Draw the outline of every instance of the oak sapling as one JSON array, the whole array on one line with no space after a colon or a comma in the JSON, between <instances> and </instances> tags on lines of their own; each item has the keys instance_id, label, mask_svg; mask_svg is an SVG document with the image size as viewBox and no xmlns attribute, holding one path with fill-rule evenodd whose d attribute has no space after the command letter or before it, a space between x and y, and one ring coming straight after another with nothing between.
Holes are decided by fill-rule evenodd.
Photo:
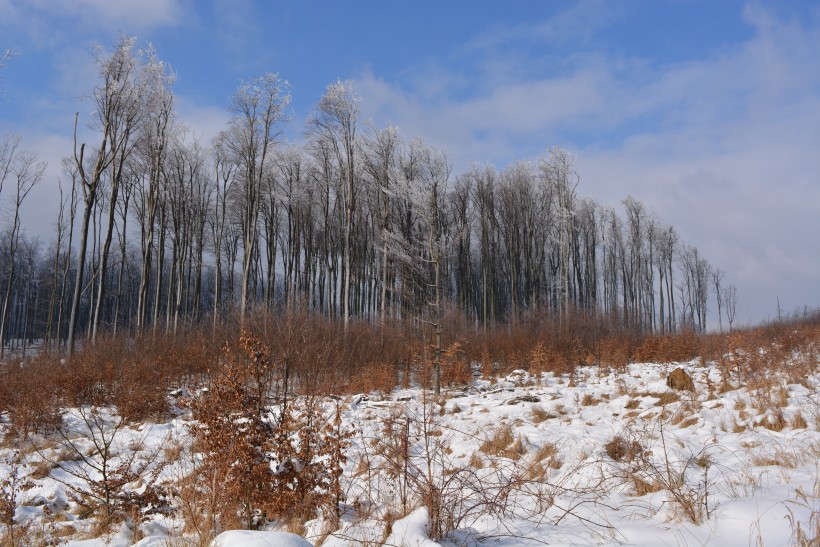
<instances>
[{"instance_id":1,"label":"oak sapling","mask_svg":"<svg viewBox=\"0 0 820 547\"><path fill-rule=\"evenodd\" d=\"M202 500L211 500L216 496L219 500L206 506L217 512L212 518L218 528L238 527L251 529L275 519L285 522L310 520L321 510L330 518L339 517L339 505L343 500L341 476L350 434L342 425L340 407L333 414L325 411L319 399L285 399L278 405L270 406L268 401L280 378L268 347L257 337L244 331L240 338L240 350L234 354L227 349L228 359L221 371L213 377L205 394L191 403L197 423L193 428L202 461L195 473L201 477Z\"/></svg>"}]
</instances>

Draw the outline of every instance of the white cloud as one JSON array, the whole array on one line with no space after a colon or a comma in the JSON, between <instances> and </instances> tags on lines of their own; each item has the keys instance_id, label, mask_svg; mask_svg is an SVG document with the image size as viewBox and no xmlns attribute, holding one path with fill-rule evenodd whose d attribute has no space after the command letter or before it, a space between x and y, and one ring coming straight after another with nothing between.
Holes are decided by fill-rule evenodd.
<instances>
[{"instance_id":1,"label":"white cloud","mask_svg":"<svg viewBox=\"0 0 820 547\"><path fill-rule=\"evenodd\" d=\"M86 23L97 25L112 25L116 28L125 28L137 30L142 30L154 27L174 25L180 21L185 10L181 0L37 0L32 3L43 11L55 16L65 16L80 19Z\"/></svg>"},{"instance_id":2,"label":"white cloud","mask_svg":"<svg viewBox=\"0 0 820 547\"><path fill-rule=\"evenodd\" d=\"M58 51L66 47L89 47L89 43L79 44L75 41L78 35L94 36L98 40L109 40L123 32L145 34L156 28L184 24L194 7L190 0L30 0L24 2L12 2L0 0L0 31L8 40L21 49L30 49Z\"/></svg>"},{"instance_id":3,"label":"white cloud","mask_svg":"<svg viewBox=\"0 0 820 547\"><path fill-rule=\"evenodd\" d=\"M221 106L207 105L199 104L185 97L177 97L177 111L180 121L193 132L191 136L197 139L205 146L209 145L218 132L226 128L230 119L230 115L226 108Z\"/></svg>"}]
</instances>

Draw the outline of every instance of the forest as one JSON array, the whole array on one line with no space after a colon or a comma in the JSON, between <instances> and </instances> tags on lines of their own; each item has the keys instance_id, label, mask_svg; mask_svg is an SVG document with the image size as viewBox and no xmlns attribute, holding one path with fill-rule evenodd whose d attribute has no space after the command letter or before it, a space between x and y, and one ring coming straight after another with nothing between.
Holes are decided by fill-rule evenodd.
<instances>
[{"instance_id":1,"label":"forest","mask_svg":"<svg viewBox=\"0 0 820 547\"><path fill-rule=\"evenodd\" d=\"M4 134L0 151L0 188L4 218L2 254L2 319L0 333L5 348L24 349L36 341L69 355L77 343L94 342L101 333L160 331L170 334L194 325L242 321L253 310L301 307L332 322L362 321L374 326L400 320L415 329L424 324L440 334L445 311L484 331L539 316L564 324L573 316L637 334L705 331L708 305L731 328L736 316L737 291L713 265L635 197L625 197L621 213L579 193L580 179L571 153L554 146L534 160L521 160L503 168L478 162L456 175L446 153L403 135L394 126L378 127L359 118L359 100L350 81L332 82L305 123L302 143L284 142L290 96L289 83L274 73L241 83L230 99L231 122L210 142L200 142L175 114L174 73L151 46L139 48L135 38L123 38L110 51L96 50L98 81L89 91L94 111L76 115L73 150L66 150L59 181L44 180L45 165L16 136ZM47 244L26 236L20 207L35 184L50 184L60 193L60 208L52 222L56 236Z\"/></svg>"}]
</instances>

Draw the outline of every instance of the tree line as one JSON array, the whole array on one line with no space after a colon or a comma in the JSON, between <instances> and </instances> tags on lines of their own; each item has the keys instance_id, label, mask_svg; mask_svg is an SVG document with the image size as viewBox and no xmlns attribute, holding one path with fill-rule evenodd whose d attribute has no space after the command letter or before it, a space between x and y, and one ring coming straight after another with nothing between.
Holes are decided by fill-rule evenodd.
<instances>
[{"instance_id":1,"label":"tree line","mask_svg":"<svg viewBox=\"0 0 820 547\"><path fill-rule=\"evenodd\" d=\"M2 348L42 339L47 346L70 353L79 339L93 342L100 332L159 329L171 332L193 323L244 320L255 307L301 307L347 326L352 319L377 324L397 320L430 328L440 349L445 311L457 311L479 330L517 322L534 313L547 313L564 325L580 313L639 333L673 333L686 329L705 330L709 296L716 302L720 326L734 321L738 293L704 257L634 197L624 199L622 213L578 194L579 178L571 153L551 147L543 157L503 167L475 163L457 176L447 155L419 139L407 139L394 126L378 127L361 119L360 102L350 81L331 82L306 122L302 143L283 141L291 87L275 73L242 82L230 99L231 122L209 142L202 142L176 117L173 72L150 45L140 48L134 38L122 37L111 51L95 50L98 79L92 93L93 114L74 118L74 147L63 160L54 240L46 247L21 231L20 207L34 185L42 182L46 165L22 149L19 137L5 135L0 146L0 213L5 224L1 250Z\"/></svg>"}]
</instances>

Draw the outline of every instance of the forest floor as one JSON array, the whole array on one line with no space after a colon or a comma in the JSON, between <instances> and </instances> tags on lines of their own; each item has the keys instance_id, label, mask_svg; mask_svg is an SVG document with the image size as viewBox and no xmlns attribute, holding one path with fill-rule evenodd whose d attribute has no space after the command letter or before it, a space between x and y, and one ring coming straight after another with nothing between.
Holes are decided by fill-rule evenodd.
<instances>
[{"instance_id":1,"label":"forest floor","mask_svg":"<svg viewBox=\"0 0 820 547\"><path fill-rule=\"evenodd\" d=\"M797 384L771 375L739 388L716 364L696 362L632 364L618 371L595 366L578 368L574 374L529 374L522 370L496 379L478 378L468 386L447 389L441 399L433 401L429 392L414 388L325 400L328 406L341 404L344 422L352 433L343 480L346 499L338 520L320 518L288 528L318 546L362 545L429 546L440 545L721 545L815 545L820 532L820 373L816 371ZM109 443L112 460L106 465L139 470L124 487L137 493L148 484L178 485L192 466L190 414L181 408L165 423L120 424L113 414L85 409L66 409L63 420L77 433L62 439L33 435L31 444L19 445L7 438L0 449L0 474L5 500L13 499L14 527L23 544L86 546L154 546L201 545L181 515L159 512L136 525L129 518L103 534L83 504L84 497L101 495L90 486L98 473L93 444ZM668 373L681 366L694 380L694 391L676 391L667 386ZM88 433L88 420L101 424L98 436ZM221 542L222 546L248 544L246 539ZM8 542L10 527L0 527Z\"/></svg>"}]
</instances>

